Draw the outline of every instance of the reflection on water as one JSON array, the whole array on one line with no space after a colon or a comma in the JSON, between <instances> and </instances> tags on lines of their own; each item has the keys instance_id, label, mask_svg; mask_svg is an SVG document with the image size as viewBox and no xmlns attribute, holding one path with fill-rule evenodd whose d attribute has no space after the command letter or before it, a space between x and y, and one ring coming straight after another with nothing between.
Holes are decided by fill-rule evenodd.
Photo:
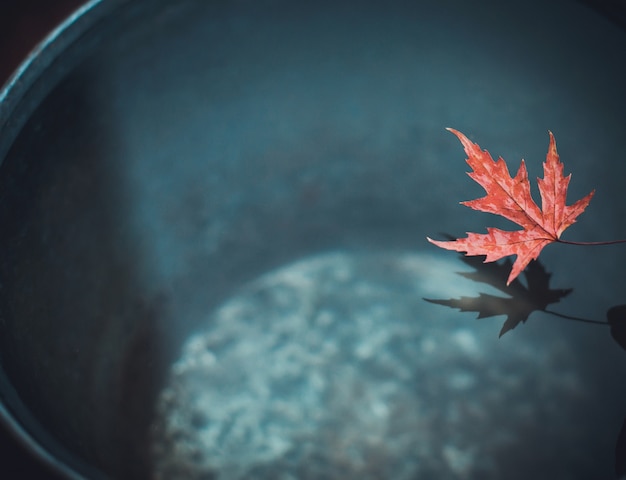
<instances>
[{"instance_id":1,"label":"reflection on water","mask_svg":"<svg viewBox=\"0 0 626 480\"><path fill-rule=\"evenodd\" d=\"M205 328L189 338L178 361L171 368L169 383L160 397L152 447L158 478L349 478L528 479L530 475L552 479L592 478L594 460L584 453L590 432L581 422L580 413L592 400L577 369L576 355L565 337L536 338L521 330L498 341L498 321L475 320L421 300L424 296L473 294L471 282L454 275L460 265L443 257L406 252L346 252L340 251L306 258L264 275L243 287L207 319Z\"/></svg>"}]
</instances>

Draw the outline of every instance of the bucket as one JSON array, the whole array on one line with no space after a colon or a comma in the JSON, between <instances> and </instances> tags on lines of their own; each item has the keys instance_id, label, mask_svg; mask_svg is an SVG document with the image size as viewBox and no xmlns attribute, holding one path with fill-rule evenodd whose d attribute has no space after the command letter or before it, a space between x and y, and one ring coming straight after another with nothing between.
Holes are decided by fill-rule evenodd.
<instances>
[{"instance_id":1,"label":"bucket","mask_svg":"<svg viewBox=\"0 0 626 480\"><path fill-rule=\"evenodd\" d=\"M614 446L625 414L624 352L604 327L565 320L563 315L604 321L608 308L625 302L622 269L626 248L550 245L540 256L544 287L569 291L498 339L507 308L476 321L480 311L458 312L450 300L493 295L511 299L511 293L467 275L480 267L425 241L511 225L458 204L485 193L468 177L462 145L444 128L455 127L515 170L524 157L532 183L540 175L552 130L567 174L572 171L569 203L595 189L595 198L563 238L590 241L625 237L623 189L623 130L626 125L626 32L575 2L444 2L378 1L349 2L101 0L87 3L41 44L0 92L0 418L37 456L66 478L372 478L507 479L610 478L614 470ZM533 280L519 277L527 290Z\"/></svg>"}]
</instances>

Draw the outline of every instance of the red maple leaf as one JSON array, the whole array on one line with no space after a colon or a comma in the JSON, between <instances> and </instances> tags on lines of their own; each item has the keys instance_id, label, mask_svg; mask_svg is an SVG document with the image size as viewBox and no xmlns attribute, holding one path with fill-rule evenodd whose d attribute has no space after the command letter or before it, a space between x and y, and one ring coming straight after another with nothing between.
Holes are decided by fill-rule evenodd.
<instances>
[{"instance_id":1,"label":"red maple leaf","mask_svg":"<svg viewBox=\"0 0 626 480\"><path fill-rule=\"evenodd\" d=\"M521 226L524 230L506 231L495 228L487 228L487 234L468 233L466 238L457 239L453 241L436 241L427 237L428 241L442 248L466 253L467 256L486 255L485 262L491 262L510 255L517 255L507 282L507 286L523 271L530 261L537 258L544 247L551 243L558 241L564 230L574 223L577 217L585 210L595 192L593 191L570 206L566 206L566 196L571 174L563 177L563 165L559 160L554 137L549 131L550 141L546 160L543 165L544 179L537 178L541 199L541 210L531 196L527 170L523 159L515 177L510 176L506 163L501 157L495 162L489 153L470 141L465 135L453 129L448 129L459 138L468 156L467 162L473 171L467 174L485 189L487 195L481 198L460 203L473 209L503 216Z\"/></svg>"}]
</instances>

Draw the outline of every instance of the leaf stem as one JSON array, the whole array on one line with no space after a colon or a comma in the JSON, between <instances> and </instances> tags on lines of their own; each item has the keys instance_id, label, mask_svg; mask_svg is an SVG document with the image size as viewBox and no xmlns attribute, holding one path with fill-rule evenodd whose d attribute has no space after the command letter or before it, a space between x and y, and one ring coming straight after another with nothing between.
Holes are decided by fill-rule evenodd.
<instances>
[{"instance_id":1,"label":"leaf stem","mask_svg":"<svg viewBox=\"0 0 626 480\"><path fill-rule=\"evenodd\" d=\"M608 321L603 321L595 320L579 317L563 314L552 310L544 309L543 311L561 318L586 323L598 324L605 325L609 325Z\"/></svg>"},{"instance_id":2,"label":"leaf stem","mask_svg":"<svg viewBox=\"0 0 626 480\"><path fill-rule=\"evenodd\" d=\"M560 239L557 239L556 242L566 244L584 246L589 246L610 245L615 244L626 243L626 239L615 240L609 241L584 242L569 241Z\"/></svg>"}]
</instances>

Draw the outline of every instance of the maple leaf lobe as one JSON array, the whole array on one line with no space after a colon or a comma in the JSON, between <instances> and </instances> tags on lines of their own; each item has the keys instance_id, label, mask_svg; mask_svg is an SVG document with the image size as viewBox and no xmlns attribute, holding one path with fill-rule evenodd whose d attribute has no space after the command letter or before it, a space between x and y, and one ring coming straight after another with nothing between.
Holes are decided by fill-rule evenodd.
<instances>
[{"instance_id":1,"label":"maple leaf lobe","mask_svg":"<svg viewBox=\"0 0 626 480\"><path fill-rule=\"evenodd\" d=\"M449 241L437 241L427 237L428 241L442 248L462 252L468 255L485 255L485 262L491 262L510 255L517 256L506 284L509 285L525 268L531 261L537 258L544 247L558 240L565 229L572 225L580 214L585 210L593 195L593 191L570 206L566 206L566 196L571 174L563 177L563 164L560 162L553 133L549 131L550 141L547 156L543 165L544 177L537 180L543 207L541 209L532 198L527 170L523 159L515 176L511 177L505 161L500 157L495 162L487 150L483 150L459 131L448 128L461 142L468 157L466 161L472 169L467 175L482 186L486 193L484 197L460 203L475 210L499 215L521 226L523 230L509 231L489 227L486 234L481 234L468 232L467 237Z\"/></svg>"}]
</instances>

